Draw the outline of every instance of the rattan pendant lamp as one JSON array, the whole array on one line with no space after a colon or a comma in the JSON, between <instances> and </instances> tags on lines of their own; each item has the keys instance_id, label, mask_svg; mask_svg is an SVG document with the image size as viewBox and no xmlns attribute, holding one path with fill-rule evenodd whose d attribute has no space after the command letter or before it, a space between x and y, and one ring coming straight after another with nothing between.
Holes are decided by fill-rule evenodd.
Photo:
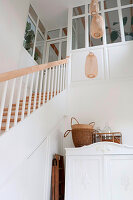
<instances>
[{"instance_id":1,"label":"rattan pendant lamp","mask_svg":"<svg viewBox=\"0 0 133 200\"><path fill-rule=\"evenodd\" d=\"M98 14L99 10L99 7L98 0L92 0L90 6L90 13L92 17L91 25L90 28L91 36L96 39L102 38L104 33L104 21L101 15Z\"/></svg>"},{"instance_id":2,"label":"rattan pendant lamp","mask_svg":"<svg viewBox=\"0 0 133 200\"><path fill-rule=\"evenodd\" d=\"M95 53L91 52L87 55L86 59L85 68L85 76L88 78L92 78L90 79L95 78L96 78L96 77L98 74L98 66L97 57L93 54Z\"/></svg>"},{"instance_id":3,"label":"rattan pendant lamp","mask_svg":"<svg viewBox=\"0 0 133 200\"><path fill-rule=\"evenodd\" d=\"M92 0L90 6L90 13L92 17L92 20L90 28L90 32L91 34L89 35L96 39L98 39L102 37L104 33L104 22L102 17L98 14L99 10L99 7L98 0ZM98 74L98 66L97 57L93 54L95 53L91 52L87 55L86 59L85 68L85 76L88 78L96 78L96 77Z\"/></svg>"}]
</instances>

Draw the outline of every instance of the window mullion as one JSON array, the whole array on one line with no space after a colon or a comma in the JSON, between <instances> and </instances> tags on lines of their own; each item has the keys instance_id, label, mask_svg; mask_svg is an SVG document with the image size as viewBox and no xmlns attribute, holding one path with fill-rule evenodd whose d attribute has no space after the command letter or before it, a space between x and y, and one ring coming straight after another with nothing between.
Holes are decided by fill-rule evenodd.
<instances>
[{"instance_id":1,"label":"window mullion","mask_svg":"<svg viewBox=\"0 0 133 200\"><path fill-rule=\"evenodd\" d=\"M88 23L88 4L86 4L85 7L85 48L88 48L89 46L89 38L88 35L89 37Z\"/></svg>"},{"instance_id":2,"label":"window mullion","mask_svg":"<svg viewBox=\"0 0 133 200\"><path fill-rule=\"evenodd\" d=\"M102 0L101 3L101 14L103 18L103 19L105 23L105 17L104 8L104 4ZM104 26L104 30L103 41L103 45L106 45L107 44L106 31L105 24Z\"/></svg>"},{"instance_id":3,"label":"window mullion","mask_svg":"<svg viewBox=\"0 0 133 200\"><path fill-rule=\"evenodd\" d=\"M120 29L122 42L125 42L125 37L124 30L123 19L122 14L121 1L119 0L117 0L118 6L118 12L120 24Z\"/></svg>"},{"instance_id":4,"label":"window mullion","mask_svg":"<svg viewBox=\"0 0 133 200\"><path fill-rule=\"evenodd\" d=\"M32 56L34 60L35 51L37 38L38 29L39 21L39 16L37 20L36 30L34 43L33 50L33 55Z\"/></svg>"}]
</instances>

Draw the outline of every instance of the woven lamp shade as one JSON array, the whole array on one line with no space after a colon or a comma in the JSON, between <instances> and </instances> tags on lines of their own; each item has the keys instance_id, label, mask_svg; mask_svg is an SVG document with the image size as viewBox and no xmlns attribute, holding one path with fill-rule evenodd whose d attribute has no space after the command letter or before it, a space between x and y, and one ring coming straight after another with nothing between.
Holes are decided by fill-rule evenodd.
<instances>
[{"instance_id":1,"label":"woven lamp shade","mask_svg":"<svg viewBox=\"0 0 133 200\"><path fill-rule=\"evenodd\" d=\"M104 33L104 21L102 17L103 16L101 16L98 14L97 14L93 16L92 19L90 27L91 36L96 39L102 38Z\"/></svg>"},{"instance_id":2,"label":"woven lamp shade","mask_svg":"<svg viewBox=\"0 0 133 200\"><path fill-rule=\"evenodd\" d=\"M92 16L97 14L99 11L99 7L98 0L92 0L90 6L89 11Z\"/></svg>"},{"instance_id":3,"label":"woven lamp shade","mask_svg":"<svg viewBox=\"0 0 133 200\"><path fill-rule=\"evenodd\" d=\"M98 64L96 56L91 52L90 52L86 58L85 69L85 74L87 78L95 78L98 74Z\"/></svg>"}]
</instances>

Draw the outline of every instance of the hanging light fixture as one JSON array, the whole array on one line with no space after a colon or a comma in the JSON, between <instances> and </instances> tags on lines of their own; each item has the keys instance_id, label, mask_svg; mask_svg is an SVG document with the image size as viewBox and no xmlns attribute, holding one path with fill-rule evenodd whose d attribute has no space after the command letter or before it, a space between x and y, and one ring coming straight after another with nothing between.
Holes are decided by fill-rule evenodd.
<instances>
[{"instance_id":1,"label":"hanging light fixture","mask_svg":"<svg viewBox=\"0 0 133 200\"><path fill-rule=\"evenodd\" d=\"M96 39L102 38L104 33L104 21L102 17L103 16L98 15L100 14L95 14L92 18L92 19L90 27L90 32L92 37Z\"/></svg>"},{"instance_id":2,"label":"hanging light fixture","mask_svg":"<svg viewBox=\"0 0 133 200\"><path fill-rule=\"evenodd\" d=\"M98 74L98 64L96 56L95 57L94 53L90 52L87 56L86 58L85 69L85 74L87 78L96 78L96 77Z\"/></svg>"},{"instance_id":3,"label":"hanging light fixture","mask_svg":"<svg viewBox=\"0 0 133 200\"><path fill-rule=\"evenodd\" d=\"M98 0L92 0L90 6L89 11L92 16L99 12L99 7Z\"/></svg>"},{"instance_id":4,"label":"hanging light fixture","mask_svg":"<svg viewBox=\"0 0 133 200\"><path fill-rule=\"evenodd\" d=\"M92 0L90 6L90 13L92 17L92 19L90 27L90 48L91 46L91 36L96 39L102 38L104 33L104 21L102 17L98 14L99 10L99 7L98 0ZM87 56L86 58L85 69L85 74L87 78L96 78L96 77L98 74L98 66L97 57L93 54L95 53L90 52Z\"/></svg>"}]
</instances>

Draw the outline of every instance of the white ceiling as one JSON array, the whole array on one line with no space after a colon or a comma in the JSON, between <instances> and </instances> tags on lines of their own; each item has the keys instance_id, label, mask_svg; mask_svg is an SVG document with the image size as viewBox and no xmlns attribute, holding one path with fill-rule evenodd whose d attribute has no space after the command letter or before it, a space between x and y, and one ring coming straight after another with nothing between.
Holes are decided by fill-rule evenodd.
<instances>
[{"instance_id":1,"label":"white ceiling","mask_svg":"<svg viewBox=\"0 0 133 200\"><path fill-rule=\"evenodd\" d=\"M67 18L68 8L71 7L83 4L87 1L88 2L90 1L88 0L31 0L31 3L36 11L40 16L46 26L48 30L55 28L57 28L63 26L67 26Z\"/></svg>"}]
</instances>

